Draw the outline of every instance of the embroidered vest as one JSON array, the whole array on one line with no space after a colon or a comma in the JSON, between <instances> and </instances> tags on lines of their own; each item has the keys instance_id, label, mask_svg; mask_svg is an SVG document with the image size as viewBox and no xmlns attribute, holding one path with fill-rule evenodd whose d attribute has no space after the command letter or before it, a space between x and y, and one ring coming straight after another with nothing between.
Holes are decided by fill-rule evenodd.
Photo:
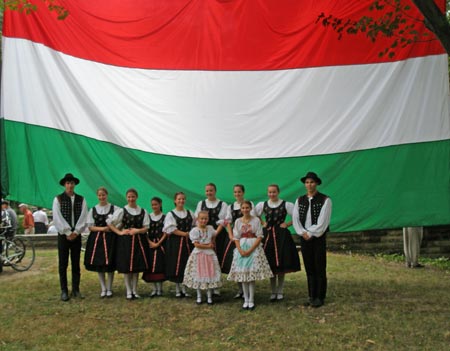
<instances>
[{"instance_id":1,"label":"embroidered vest","mask_svg":"<svg viewBox=\"0 0 450 351\"><path fill-rule=\"evenodd\" d=\"M74 223L72 223L72 202L70 197L64 192L57 196L60 206L60 210L63 217L71 227L71 231L75 230L76 223L77 223L80 217L82 210L83 197L77 194L73 194L75 195L73 212L74 212Z\"/></svg>"},{"instance_id":2,"label":"embroidered vest","mask_svg":"<svg viewBox=\"0 0 450 351\"><path fill-rule=\"evenodd\" d=\"M323 205L328 197L321 193L317 192L315 196L311 200L311 221L312 225L317 224L321 209ZM309 201L307 195L303 195L298 198L298 207L299 217L301 224L305 227L307 213L309 208ZM327 229L326 231L328 231L328 227Z\"/></svg>"},{"instance_id":3,"label":"embroidered vest","mask_svg":"<svg viewBox=\"0 0 450 351\"><path fill-rule=\"evenodd\" d=\"M222 207L222 201L219 201L218 205L214 208L208 208L206 205L206 201L204 200L202 201L201 210L203 211L207 211L209 215L209 219L207 224L213 226L214 230L215 229L219 226L215 223L219 220L219 214Z\"/></svg>"},{"instance_id":4,"label":"embroidered vest","mask_svg":"<svg viewBox=\"0 0 450 351\"><path fill-rule=\"evenodd\" d=\"M145 210L143 209L142 208L140 214L136 215L134 215L130 214L124 207L124 212L122 221L124 226L124 229L135 228L142 228L143 226L143 222L145 214Z\"/></svg>"},{"instance_id":5,"label":"embroidered vest","mask_svg":"<svg viewBox=\"0 0 450 351\"><path fill-rule=\"evenodd\" d=\"M287 214L286 206L285 205L285 201L283 200L279 206L274 208L269 207L268 202L269 201L264 201L263 211L267 225L267 227L278 226L284 222L286 218Z\"/></svg>"},{"instance_id":6,"label":"embroidered vest","mask_svg":"<svg viewBox=\"0 0 450 351\"><path fill-rule=\"evenodd\" d=\"M106 219L107 221L108 216L113 214L114 210L114 206L112 205L110 205L110 211L106 214L102 214L104 215L98 214L98 213L94 205L93 210L93 217L95 225L96 226L100 227L104 227L107 226Z\"/></svg>"},{"instance_id":7,"label":"embroidered vest","mask_svg":"<svg viewBox=\"0 0 450 351\"><path fill-rule=\"evenodd\" d=\"M237 219L242 217L243 216L240 209L234 209L234 202L231 206L231 211L232 221L233 225Z\"/></svg>"},{"instance_id":8,"label":"embroidered vest","mask_svg":"<svg viewBox=\"0 0 450 351\"><path fill-rule=\"evenodd\" d=\"M177 229L184 232L189 232L192 228L192 217L189 211L187 211L187 215L185 218L181 218L177 216L174 212L175 211L171 211L172 214L175 220L177 225Z\"/></svg>"},{"instance_id":9,"label":"embroidered vest","mask_svg":"<svg viewBox=\"0 0 450 351\"><path fill-rule=\"evenodd\" d=\"M154 222L150 216L150 223L148 233L149 238L152 239L158 239L162 236L162 232L164 224L165 215L163 214L159 220Z\"/></svg>"}]
</instances>

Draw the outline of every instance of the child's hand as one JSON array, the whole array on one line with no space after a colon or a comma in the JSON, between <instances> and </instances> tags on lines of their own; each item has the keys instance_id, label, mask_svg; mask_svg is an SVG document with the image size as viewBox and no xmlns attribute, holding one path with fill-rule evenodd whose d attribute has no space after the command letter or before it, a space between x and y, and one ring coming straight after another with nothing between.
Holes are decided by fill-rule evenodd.
<instances>
[{"instance_id":1,"label":"child's hand","mask_svg":"<svg viewBox=\"0 0 450 351\"><path fill-rule=\"evenodd\" d=\"M286 223L282 223L281 225L280 223L280 228L287 228L288 227Z\"/></svg>"}]
</instances>

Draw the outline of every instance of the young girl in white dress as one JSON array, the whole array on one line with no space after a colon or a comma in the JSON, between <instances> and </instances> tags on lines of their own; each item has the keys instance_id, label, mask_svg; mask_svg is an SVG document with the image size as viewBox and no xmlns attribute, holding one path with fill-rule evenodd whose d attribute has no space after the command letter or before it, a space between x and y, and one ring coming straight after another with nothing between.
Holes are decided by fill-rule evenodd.
<instances>
[{"instance_id":1,"label":"young girl in white dress","mask_svg":"<svg viewBox=\"0 0 450 351\"><path fill-rule=\"evenodd\" d=\"M127 205L123 208L115 212L111 220L106 221L111 229L117 234L117 246L116 253L117 271L124 274L124 278L126 289L126 299L129 300L140 298L137 292L138 277L140 272L146 271L150 268L147 260L149 247L147 237L147 233L149 226L149 217L147 211L137 205L136 201L138 197L138 192L134 189L129 189L126 193Z\"/></svg>"},{"instance_id":2,"label":"young girl in white dress","mask_svg":"<svg viewBox=\"0 0 450 351\"><path fill-rule=\"evenodd\" d=\"M97 271L101 289L100 298L108 297L109 298L113 296L112 287L115 268L115 252L116 234L111 231L106 223L107 219L112 217L114 212L118 211L120 208L109 203L108 200L108 192L106 188L100 186L97 191L98 204L91 208L88 214L87 223L90 233L86 245L84 261L85 268L90 271Z\"/></svg>"},{"instance_id":3,"label":"young girl in white dress","mask_svg":"<svg viewBox=\"0 0 450 351\"><path fill-rule=\"evenodd\" d=\"M237 219L233 230L234 240L236 245L232 265L227 279L242 283L244 296L244 304L241 308L253 310L255 307L254 301L255 285L255 280L262 280L273 277L273 275L261 244L263 236L260 220L250 214L252 207L251 201L244 200L241 206L242 217Z\"/></svg>"},{"instance_id":4,"label":"young girl in white dress","mask_svg":"<svg viewBox=\"0 0 450 351\"><path fill-rule=\"evenodd\" d=\"M214 249L213 238L217 233L211 225L207 225L209 218L207 211L199 211L197 219L197 226L192 229L189 234L190 239L195 247L188 259L184 275L183 284L190 288L197 289L197 304L202 304L202 299L201 290L207 290L207 304L213 305L212 295L213 289L218 288L222 285L221 280L221 272L218 259Z\"/></svg>"},{"instance_id":5,"label":"young girl in white dress","mask_svg":"<svg viewBox=\"0 0 450 351\"><path fill-rule=\"evenodd\" d=\"M240 184L236 184L233 188L233 194L236 201L228 206L227 211L226 218L224 222L224 226L226 226L229 239L228 243L225 249L224 255L224 259L221 263L221 269L223 273L229 273L231 266L233 258L233 254L235 246L233 235L233 228L236 220L243 216L240 209L244 199L245 189L244 185ZM234 297L236 299L243 297L242 283L238 283L238 291ZM254 207L251 201L252 207L250 214L253 216L254 214Z\"/></svg>"}]
</instances>

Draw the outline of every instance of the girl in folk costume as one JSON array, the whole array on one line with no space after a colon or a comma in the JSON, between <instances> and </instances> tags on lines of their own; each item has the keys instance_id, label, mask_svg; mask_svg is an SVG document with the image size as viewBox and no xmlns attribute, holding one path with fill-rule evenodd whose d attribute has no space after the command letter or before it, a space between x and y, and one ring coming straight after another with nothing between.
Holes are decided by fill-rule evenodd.
<instances>
[{"instance_id":1,"label":"girl in folk costume","mask_svg":"<svg viewBox=\"0 0 450 351\"><path fill-rule=\"evenodd\" d=\"M189 233L195 223L195 216L191 211L184 208L186 198L184 192L177 192L174 197L175 208L167 214L164 223L163 232L167 233L166 246L166 255L165 266L166 279L176 283L176 297L190 296L186 293L185 287L182 283L184 278L184 273L187 261L193 247L189 239Z\"/></svg>"},{"instance_id":2,"label":"girl in folk costume","mask_svg":"<svg viewBox=\"0 0 450 351\"><path fill-rule=\"evenodd\" d=\"M90 271L97 271L101 287L101 291L100 298L106 297L110 298L113 294L112 289L115 267L115 252L116 234L111 231L107 224L107 218L112 216L119 208L108 203L108 192L106 188L100 187L97 191L97 196L99 203L95 207L91 208L88 214L87 222L90 232L89 236L87 240L84 261L85 268ZM107 272L108 279L106 281L105 272Z\"/></svg>"},{"instance_id":3,"label":"girl in folk costume","mask_svg":"<svg viewBox=\"0 0 450 351\"><path fill-rule=\"evenodd\" d=\"M225 250L229 242L229 239L226 231L223 227L227 209L227 204L224 202L216 198L216 185L212 183L208 183L205 187L205 194L207 198L205 200L198 202L195 213L196 217L200 211L207 211L209 216L208 226L210 224L217 232L215 239L215 249L221 266L225 258ZM214 293L216 295L220 295L219 291L215 288ZM224 271L224 273L228 273L228 271Z\"/></svg>"},{"instance_id":4,"label":"girl in folk costume","mask_svg":"<svg viewBox=\"0 0 450 351\"><path fill-rule=\"evenodd\" d=\"M153 211L150 215L150 221L148 235L148 240L150 248L148 260L150 268L148 271L144 272L142 277L144 281L153 283L153 290L150 296L153 297L162 295L162 283L165 279L165 253L164 242L166 238L166 235L163 231L164 222L165 216L162 211L162 200L158 197L153 197L151 200L151 206Z\"/></svg>"},{"instance_id":5,"label":"girl in folk costume","mask_svg":"<svg viewBox=\"0 0 450 351\"><path fill-rule=\"evenodd\" d=\"M212 295L213 289L221 286L221 272L218 260L214 249L213 239L216 234L216 232L212 226L208 225L209 216L207 211L200 211L197 217L197 226L190 231L189 237L195 247L188 259L184 275L183 284L190 288L197 289L197 304L202 304L201 290L207 290L207 304L213 305Z\"/></svg>"},{"instance_id":6,"label":"girl in folk costume","mask_svg":"<svg viewBox=\"0 0 450 351\"><path fill-rule=\"evenodd\" d=\"M263 214L265 218L263 222L264 230L264 249L271 268L275 276L271 280L271 287L272 293L269 300L273 302L284 299L283 293L285 274L300 270L300 262L298 253L290 232L287 228L292 224L292 221L285 223L286 215L292 215L293 205L292 203L279 199L279 188L276 184L268 185L268 201L258 203L254 212L261 218Z\"/></svg>"},{"instance_id":7,"label":"girl in folk costume","mask_svg":"<svg viewBox=\"0 0 450 351\"><path fill-rule=\"evenodd\" d=\"M248 309L253 310L255 307L254 303L255 281L273 277L269 264L262 248L261 243L263 236L261 223L259 219L251 215L252 205L250 201L244 200L241 206L242 217L236 220L233 231L234 239L236 245L232 265L227 279L242 283L244 295L244 300L243 309Z\"/></svg>"},{"instance_id":8,"label":"girl in folk costume","mask_svg":"<svg viewBox=\"0 0 450 351\"><path fill-rule=\"evenodd\" d=\"M146 233L149 227L149 217L146 210L138 206L136 202L139 193L134 189L129 189L126 194L128 204L123 208L115 212L109 223L110 228L117 234L116 265L119 273L124 273L124 277L126 289L126 296L127 300L141 298L137 293L138 278L139 272L143 272L149 269L148 259L147 261L149 247Z\"/></svg>"},{"instance_id":9,"label":"girl in folk costume","mask_svg":"<svg viewBox=\"0 0 450 351\"><path fill-rule=\"evenodd\" d=\"M236 184L233 188L233 193L236 201L228 206L226 218L224 222L226 226L228 235L229 237L229 241L225 249L224 256L221 266L222 272L229 273L231 265L233 258L233 254L235 246L233 235L233 229L235 222L238 218L242 217L241 209L241 205L244 200L245 187L241 184ZM238 292L233 298L243 298L242 283L238 283ZM254 206L252 202L250 202L252 206L251 215L254 216Z\"/></svg>"}]
</instances>

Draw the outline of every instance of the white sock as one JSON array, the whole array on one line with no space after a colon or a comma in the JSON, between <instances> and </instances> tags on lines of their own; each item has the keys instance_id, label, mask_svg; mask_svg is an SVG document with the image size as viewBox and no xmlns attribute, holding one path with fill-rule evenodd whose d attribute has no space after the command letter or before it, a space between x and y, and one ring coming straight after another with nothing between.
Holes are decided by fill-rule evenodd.
<instances>
[{"instance_id":1,"label":"white sock","mask_svg":"<svg viewBox=\"0 0 450 351\"><path fill-rule=\"evenodd\" d=\"M181 284L181 289L183 294L186 294L186 289L185 285Z\"/></svg>"},{"instance_id":2,"label":"white sock","mask_svg":"<svg viewBox=\"0 0 450 351\"><path fill-rule=\"evenodd\" d=\"M106 285L108 291L112 291L112 287L114 278L114 272L108 272L107 275L108 279Z\"/></svg>"},{"instance_id":3,"label":"white sock","mask_svg":"<svg viewBox=\"0 0 450 351\"><path fill-rule=\"evenodd\" d=\"M278 277L278 288L277 290L278 294L283 294L284 285L285 281L285 274L279 274Z\"/></svg>"},{"instance_id":4,"label":"white sock","mask_svg":"<svg viewBox=\"0 0 450 351\"><path fill-rule=\"evenodd\" d=\"M153 284L153 292L157 292L158 290L158 284L159 283L155 282Z\"/></svg>"},{"instance_id":5,"label":"white sock","mask_svg":"<svg viewBox=\"0 0 450 351\"><path fill-rule=\"evenodd\" d=\"M105 273L103 272L98 272L98 276L101 287L101 291L103 292L107 290L106 288L105 277Z\"/></svg>"},{"instance_id":6,"label":"white sock","mask_svg":"<svg viewBox=\"0 0 450 351\"><path fill-rule=\"evenodd\" d=\"M125 273L124 275L124 279L126 290L127 295L131 295L132 293L131 275L133 274L129 273Z\"/></svg>"},{"instance_id":7,"label":"white sock","mask_svg":"<svg viewBox=\"0 0 450 351\"><path fill-rule=\"evenodd\" d=\"M247 282L243 282L242 284L244 299L245 303L248 303L249 301L249 283Z\"/></svg>"},{"instance_id":8,"label":"white sock","mask_svg":"<svg viewBox=\"0 0 450 351\"><path fill-rule=\"evenodd\" d=\"M238 289L240 294L244 294L243 293L242 283L240 282L236 283L238 284Z\"/></svg>"},{"instance_id":9,"label":"white sock","mask_svg":"<svg viewBox=\"0 0 450 351\"><path fill-rule=\"evenodd\" d=\"M209 302L212 298L212 289L208 289L207 292L207 296Z\"/></svg>"},{"instance_id":10,"label":"white sock","mask_svg":"<svg viewBox=\"0 0 450 351\"><path fill-rule=\"evenodd\" d=\"M202 295L201 297L201 290L199 289L197 289L197 299L201 299Z\"/></svg>"},{"instance_id":11,"label":"white sock","mask_svg":"<svg viewBox=\"0 0 450 351\"><path fill-rule=\"evenodd\" d=\"M137 294L138 277L139 273L133 273L131 274L132 288L132 292L133 294Z\"/></svg>"},{"instance_id":12,"label":"white sock","mask_svg":"<svg viewBox=\"0 0 450 351\"><path fill-rule=\"evenodd\" d=\"M157 292L161 293L162 291L162 282L158 282L156 283L157 285Z\"/></svg>"},{"instance_id":13,"label":"white sock","mask_svg":"<svg viewBox=\"0 0 450 351\"><path fill-rule=\"evenodd\" d=\"M176 294L179 294L180 292L180 286L181 284L180 283L176 283Z\"/></svg>"},{"instance_id":14,"label":"white sock","mask_svg":"<svg viewBox=\"0 0 450 351\"><path fill-rule=\"evenodd\" d=\"M253 304L254 302L255 286L255 281L251 281L253 282L249 282L249 301L248 299L249 304Z\"/></svg>"},{"instance_id":15,"label":"white sock","mask_svg":"<svg viewBox=\"0 0 450 351\"><path fill-rule=\"evenodd\" d=\"M270 278L270 281L272 294L276 294L277 290L276 278L277 276L275 275L274 277Z\"/></svg>"}]
</instances>

